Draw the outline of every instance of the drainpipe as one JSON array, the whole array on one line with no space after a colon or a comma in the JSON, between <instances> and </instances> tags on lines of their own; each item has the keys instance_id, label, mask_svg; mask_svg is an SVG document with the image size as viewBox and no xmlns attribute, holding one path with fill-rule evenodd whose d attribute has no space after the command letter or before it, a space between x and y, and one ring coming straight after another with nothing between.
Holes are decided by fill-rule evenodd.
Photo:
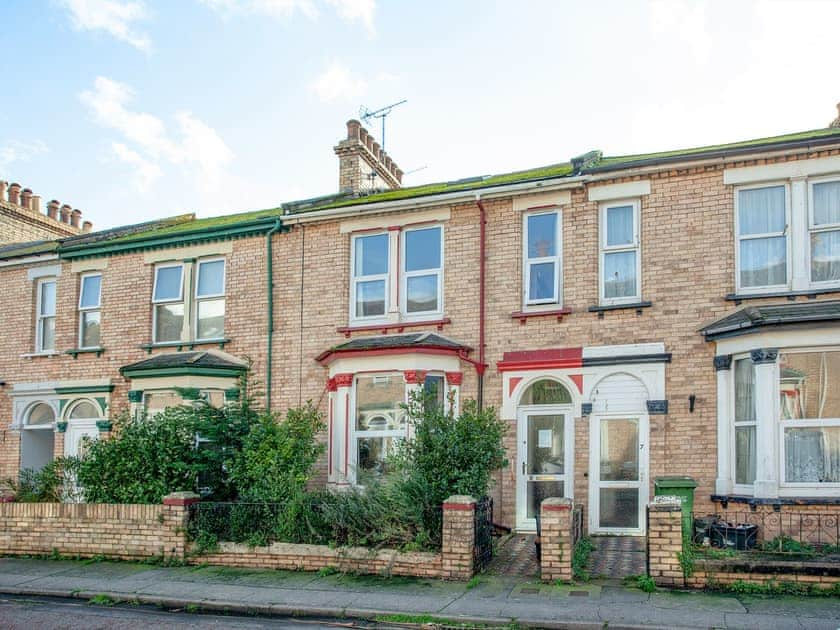
<instances>
[{"instance_id":1,"label":"drainpipe","mask_svg":"<svg viewBox=\"0 0 840 630\"><path fill-rule=\"evenodd\" d=\"M281 230L282 223L280 219L276 219L274 226L266 233L267 281L266 287L267 293L267 317L268 321L267 336L266 383L265 381L266 393L266 411L270 411L271 407L272 363L273 333L274 331L274 303L273 260L272 237Z\"/></svg>"},{"instance_id":2,"label":"drainpipe","mask_svg":"<svg viewBox=\"0 0 840 630\"><path fill-rule=\"evenodd\" d=\"M480 233L479 254L480 258L479 269L479 348L478 361L475 366L477 373L478 381L477 402L479 410L483 409L484 395L484 373L486 368L485 355L485 270L486 230L486 211L479 193L476 193L475 198L479 210L480 220Z\"/></svg>"}]
</instances>

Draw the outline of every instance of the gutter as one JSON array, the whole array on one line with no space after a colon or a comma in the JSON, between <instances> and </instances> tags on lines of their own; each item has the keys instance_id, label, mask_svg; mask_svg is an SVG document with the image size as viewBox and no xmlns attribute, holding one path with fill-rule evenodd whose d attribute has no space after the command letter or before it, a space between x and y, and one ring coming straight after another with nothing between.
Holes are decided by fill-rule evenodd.
<instances>
[{"instance_id":1,"label":"gutter","mask_svg":"<svg viewBox=\"0 0 840 630\"><path fill-rule=\"evenodd\" d=\"M32 263L38 263L58 260L59 256L58 254L48 254L46 255L33 255L16 258L12 258L5 260L0 260L0 268L17 266Z\"/></svg>"},{"instance_id":2,"label":"gutter","mask_svg":"<svg viewBox=\"0 0 840 630\"><path fill-rule=\"evenodd\" d=\"M584 176L565 176L521 182L514 184L491 186L405 199L349 205L320 211L316 210L296 215L284 215L283 220L284 226L318 221L326 219L350 217L365 214L403 210L410 210L438 206L444 203L465 203L475 200L477 196L487 199L510 196L510 194L520 192L527 194L538 192L581 188L591 178Z\"/></svg>"},{"instance_id":3,"label":"gutter","mask_svg":"<svg viewBox=\"0 0 840 630\"><path fill-rule=\"evenodd\" d=\"M272 357L274 322L274 302L273 261L273 256L272 237L281 231L282 227L282 221L278 218L274 221L274 225L266 234L266 254L267 258L266 275L267 307L267 347L266 370L266 401L265 406L267 412L270 412L271 406L272 368Z\"/></svg>"}]
</instances>

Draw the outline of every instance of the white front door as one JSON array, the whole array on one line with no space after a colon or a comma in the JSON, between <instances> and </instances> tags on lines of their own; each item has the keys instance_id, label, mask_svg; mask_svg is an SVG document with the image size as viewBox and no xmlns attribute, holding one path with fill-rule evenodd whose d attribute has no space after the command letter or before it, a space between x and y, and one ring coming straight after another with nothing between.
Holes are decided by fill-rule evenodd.
<instances>
[{"instance_id":1,"label":"white front door","mask_svg":"<svg viewBox=\"0 0 840 630\"><path fill-rule=\"evenodd\" d=\"M83 443L83 438L87 437L92 440L98 439L98 431L95 419L76 419L70 420L65 434L64 451L65 456L80 456L84 454Z\"/></svg>"},{"instance_id":2,"label":"white front door","mask_svg":"<svg viewBox=\"0 0 840 630\"><path fill-rule=\"evenodd\" d=\"M594 533L641 535L645 532L645 509L648 499L648 415L617 414L613 415L593 415L590 420L590 531Z\"/></svg>"},{"instance_id":3,"label":"white front door","mask_svg":"<svg viewBox=\"0 0 840 630\"><path fill-rule=\"evenodd\" d=\"M536 517L543 499L553 497L572 497L573 439L573 424L571 406L534 405L519 407L518 414L516 529L523 531L534 531L536 527Z\"/></svg>"}]
</instances>

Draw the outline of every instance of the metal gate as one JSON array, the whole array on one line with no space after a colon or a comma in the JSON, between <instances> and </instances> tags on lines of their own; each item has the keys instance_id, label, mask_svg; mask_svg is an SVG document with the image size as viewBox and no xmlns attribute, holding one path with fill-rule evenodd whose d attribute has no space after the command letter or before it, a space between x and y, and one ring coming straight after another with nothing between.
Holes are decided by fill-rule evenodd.
<instances>
[{"instance_id":1,"label":"metal gate","mask_svg":"<svg viewBox=\"0 0 840 630\"><path fill-rule=\"evenodd\" d=\"M488 565L492 558L493 552L493 544L492 540L493 528L493 501L491 497L486 496L477 501L475 508L474 533L474 552L473 550L474 570L477 572L481 571Z\"/></svg>"}]
</instances>

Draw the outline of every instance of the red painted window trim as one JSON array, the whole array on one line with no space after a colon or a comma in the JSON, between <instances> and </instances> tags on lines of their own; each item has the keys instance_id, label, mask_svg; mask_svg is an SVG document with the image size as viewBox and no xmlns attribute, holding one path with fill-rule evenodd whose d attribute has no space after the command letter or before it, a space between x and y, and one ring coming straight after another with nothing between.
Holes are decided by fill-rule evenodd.
<instances>
[{"instance_id":1,"label":"red painted window trim","mask_svg":"<svg viewBox=\"0 0 840 630\"><path fill-rule=\"evenodd\" d=\"M518 311L511 313L511 319L518 319L521 325L526 324L527 319L536 317L549 316L555 316L558 322L562 320L565 315L572 313L570 307L561 309L546 311Z\"/></svg>"},{"instance_id":2,"label":"red painted window trim","mask_svg":"<svg viewBox=\"0 0 840 630\"><path fill-rule=\"evenodd\" d=\"M353 332L378 331L385 335L390 331L401 333L407 328L414 328L435 326L438 331L442 330L443 326L451 324L451 318L444 318L439 320L408 322L403 322L387 323L376 325L354 326L340 327L336 329L338 333L342 334L348 339Z\"/></svg>"}]
</instances>

